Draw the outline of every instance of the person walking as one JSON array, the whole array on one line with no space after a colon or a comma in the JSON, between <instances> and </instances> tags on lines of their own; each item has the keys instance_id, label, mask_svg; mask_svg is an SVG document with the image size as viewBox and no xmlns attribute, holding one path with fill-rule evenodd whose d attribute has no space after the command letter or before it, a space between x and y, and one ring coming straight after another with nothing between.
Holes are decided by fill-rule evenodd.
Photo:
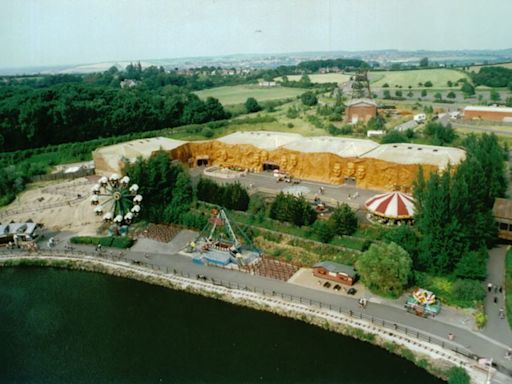
<instances>
[{"instance_id":1,"label":"person walking","mask_svg":"<svg viewBox=\"0 0 512 384\"><path fill-rule=\"evenodd\" d=\"M494 286L494 293L497 294L498 292L498 286Z\"/></svg>"},{"instance_id":2,"label":"person walking","mask_svg":"<svg viewBox=\"0 0 512 384\"><path fill-rule=\"evenodd\" d=\"M504 309L502 306L499 310L499 317L500 319L504 319L505 315L504 317Z\"/></svg>"},{"instance_id":3,"label":"person walking","mask_svg":"<svg viewBox=\"0 0 512 384\"><path fill-rule=\"evenodd\" d=\"M488 292L490 293L492 290L492 288L493 286L491 282L490 281L487 285Z\"/></svg>"},{"instance_id":4,"label":"person walking","mask_svg":"<svg viewBox=\"0 0 512 384\"><path fill-rule=\"evenodd\" d=\"M501 285L499 287L499 293L501 294L503 291L503 289Z\"/></svg>"},{"instance_id":5,"label":"person walking","mask_svg":"<svg viewBox=\"0 0 512 384\"><path fill-rule=\"evenodd\" d=\"M496 305L498 302L498 298L499 297L495 296L493 301Z\"/></svg>"}]
</instances>

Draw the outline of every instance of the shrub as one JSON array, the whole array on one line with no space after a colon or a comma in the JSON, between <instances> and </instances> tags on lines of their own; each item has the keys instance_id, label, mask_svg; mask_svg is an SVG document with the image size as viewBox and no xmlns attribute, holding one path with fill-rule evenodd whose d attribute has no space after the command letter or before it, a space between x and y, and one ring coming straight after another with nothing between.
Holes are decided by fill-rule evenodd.
<instances>
[{"instance_id":1,"label":"shrub","mask_svg":"<svg viewBox=\"0 0 512 384\"><path fill-rule=\"evenodd\" d=\"M321 242L325 243L329 243L332 240L336 233L333 224L330 222L318 220L313 224L313 229L315 234Z\"/></svg>"},{"instance_id":2,"label":"shrub","mask_svg":"<svg viewBox=\"0 0 512 384\"><path fill-rule=\"evenodd\" d=\"M357 229L358 224L358 220L353 210L345 202L335 208L329 219L329 223L332 228L336 234L340 236L353 234Z\"/></svg>"},{"instance_id":3,"label":"shrub","mask_svg":"<svg viewBox=\"0 0 512 384\"><path fill-rule=\"evenodd\" d=\"M260 111L262 109L261 107L255 98L252 97L248 97L244 105L247 113L251 113Z\"/></svg>"},{"instance_id":4,"label":"shrub","mask_svg":"<svg viewBox=\"0 0 512 384\"><path fill-rule=\"evenodd\" d=\"M433 85L434 84L430 81L426 81L424 84L425 87L432 87Z\"/></svg>"},{"instance_id":5,"label":"shrub","mask_svg":"<svg viewBox=\"0 0 512 384\"><path fill-rule=\"evenodd\" d=\"M460 367L452 367L448 372L448 384L470 384L470 377L464 368Z\"/></svg>"},{"instance_id":6,"label":"shrub","mask_svg":"<svg viewBox=\"0 0 512 384\"><path fill-rule=\"evenodd\" d=\"M205 137L205 138L209 138L213 137L214 133L214 132L211 128L207 127L204 127L201 131L201 135Z\"/></svg>"},{"instance_id":7,"label":"shrub","mask_svg":"<svg viewBox=\"0 0 512 384\"><path fill-rule=\"evenodd\" d=\"M306 199L302 196L298 197L291 195L285 194L281 192L274 199L270 208L270 217L277 220L290 222L298 226L309 225L315 221L317 216L316 212Z\"/></svg>"},{"instance_id":8,"label":"shrub","mask_svg":"<svg viewBox=\"0 0 512 384\"><path fill-rule=\"evenodd\" d=\"M102 247L112 247L125 249L123 248L129 248L133 245L134 241L132 238L128 237L113 237L115 236L109 237L78 236L70 238L70 242L74 244L80 244L95 245L101 244Z\"/></svg>"},{"instance_id":9,"label":"shrub","mask_svg":"<svg viewBox=\"0 0 512 384\"><path fill-rule=\"evenodd\" d=\"M462 304L466 304L468 307L473 305L478 302L482 301L485 297L486 293L484 288L479 281L467 279L460 279L455 281L453 285L453 293L454 299L458 301Z\"/></svg>"},{"instance_id":10,"label":"shrub","mask_svg":"<svg viewBox=\"0 0 512 384\"><path fill-rule=\"evenodd\" d=\"M309 91L301 95L301 100L304 105L309 106L313 106L317 104L318 102L318 100L316 96L313 92Z\"/></svg>"},{"instance_id":11,"label":"shrub","mask_svg":"<svg viewBox=\"0 0 512 384\"><path fill-rule=\"evenodd\" d=\"M487 250L484 248L480 250L468 252L462 256L456 265L454 272L456 276L461 278L483 280L487 277L487 264L488 254Z\"/></svg>"}]
</instances>

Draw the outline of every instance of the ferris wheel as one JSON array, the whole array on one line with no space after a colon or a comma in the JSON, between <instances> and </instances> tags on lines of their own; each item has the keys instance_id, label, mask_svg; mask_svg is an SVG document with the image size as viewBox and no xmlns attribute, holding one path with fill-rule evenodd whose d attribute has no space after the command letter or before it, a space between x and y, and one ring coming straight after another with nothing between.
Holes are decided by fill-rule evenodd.
<instances>
[{"instance_id":1,"label":"ferris wheel","mask_svg":"<svg viewBox=\"0 0 512 384\"><path fill-rule=\"evenodd\" d=\"M92 189L92 195L90 201L97 216L103 216L103 221L107 223L113 223L119 226L127 226L131 224L133 220L139 213L141 209L142 196L138 194L139 186L135 184L130 185L130 178L127 176L121 177L115 173L108 177L104 176L100 178L98 184L94 185Z\"/></svg>"}]
</instances>

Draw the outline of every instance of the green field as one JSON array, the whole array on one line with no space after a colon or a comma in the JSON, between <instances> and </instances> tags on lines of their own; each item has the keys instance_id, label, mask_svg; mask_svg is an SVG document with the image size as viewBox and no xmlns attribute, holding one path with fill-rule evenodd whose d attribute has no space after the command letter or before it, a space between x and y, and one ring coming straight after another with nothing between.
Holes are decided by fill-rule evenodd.
<instances>
[{"instance_id":1,"label":"green field","mask_svg":"<svg viewBox=\"0 0 512 384\"><path fill-rule=\"evenodd\" d=\"M347 81L350 79L350 75L338 73L329 73L325 74L312 74L308 75L311 81L311 82L320 84L327 83L342 83ZM287 77L291 81L299 81L303 75L291 75ZM274 79L277 81L281 81L281 77Z\"/></svg>"},{"instance_id":2,"label":"green field","mask_svg":"<svg viewBox=\"0 0 512 384\"><path fill-rule=\"evenodd\" d=\"M423 88L418 86L418 83L424 83L430 80L433 84L433 89L441 89L445 88L450 89L447 85L447 81L455 82L462 78L468 78L467 75L457 70L449 69L422 69L420 70L397 71L375 72L370 72L371 86L374 88L381 88L386 82L392 89L399 85L405 88L412 85L412 88Z\"/></svg>"},{"instance_id":3,"label":"green field","mask_svg":"<svg viewBox=\"0 0 512 384\"><path fill-rule=\"evenodd\" d=\"M238 85L236 86L227 86L208 89L195 92L201 99L205 99L208 97L212 97L216 98L224 105L232 105L244 103L248 97L253 97L259 101L273 100L297 97L307 90L300 88L277 87L271 88L266 88L255 85Z\"/></svg>"}]
</instances>

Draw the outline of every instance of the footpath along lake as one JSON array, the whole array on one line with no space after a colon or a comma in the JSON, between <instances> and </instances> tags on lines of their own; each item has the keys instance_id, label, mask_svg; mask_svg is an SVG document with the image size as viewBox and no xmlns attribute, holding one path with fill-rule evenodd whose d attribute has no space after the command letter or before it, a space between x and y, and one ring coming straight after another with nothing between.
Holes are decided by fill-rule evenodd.
<instances>
[{"instance_id":1,"label":"footpath along lake","mask_svg":"<svg viewBox=\"0 0 512 384\"><path fill-rule=\"evenodd\" d=\"M219 301L125 279L93 273L41 268L0 268L0 383L257 383L309 383L378 384L393 383L438 384L443 382L405 360L364 342L329 332L301 322L267 313L235 306Z\"/></svg>"}]
</instances>

